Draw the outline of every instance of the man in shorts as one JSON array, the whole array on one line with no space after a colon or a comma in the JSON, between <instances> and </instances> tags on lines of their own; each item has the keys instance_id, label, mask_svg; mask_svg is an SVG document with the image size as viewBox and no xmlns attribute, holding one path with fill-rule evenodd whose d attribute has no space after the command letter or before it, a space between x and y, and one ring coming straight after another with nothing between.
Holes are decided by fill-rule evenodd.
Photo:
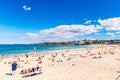
<instances>
[{"instance_id":1,"label":"man in shorts","mask_svg":"<svg viewBox=\"0 0 120 80\"><path fill-rule=\"evenodd\" d=\"M11 66L12 66L12 75L14 75L16 70L17 70L17 63L14 61Z\"/></svg>"}]
</instances>

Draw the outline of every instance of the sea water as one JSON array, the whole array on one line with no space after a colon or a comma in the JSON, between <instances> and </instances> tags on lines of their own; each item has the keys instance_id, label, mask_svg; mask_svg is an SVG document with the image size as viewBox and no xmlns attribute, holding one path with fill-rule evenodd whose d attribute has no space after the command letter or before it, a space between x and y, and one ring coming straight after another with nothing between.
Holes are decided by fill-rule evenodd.
<instances>
[{"instance_id":1,"label":"sea water","mask_svg":"<svg viewBox=\"0 0 120 80\"><path fill-rule=\"evenodd\" d=\"M14 54L18 54L25 53L34 52L34 46L36 48L36 52L44 52L53 51L62 50L77 49L87 48L91 48L94 46L86 46L80 45L82 46L78 45L40 45L26 44L21 44L23 45L19 44L15 45L17 44L13 45L0 45L0 55L4 55L8 54L6 55Z\"/></svg>"}]
</instances>

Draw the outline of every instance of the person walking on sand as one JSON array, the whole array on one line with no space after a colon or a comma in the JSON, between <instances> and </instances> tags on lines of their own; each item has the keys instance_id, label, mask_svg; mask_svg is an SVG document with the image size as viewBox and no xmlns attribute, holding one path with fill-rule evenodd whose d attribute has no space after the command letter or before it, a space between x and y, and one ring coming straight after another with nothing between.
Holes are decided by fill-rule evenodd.
<instances>
[{"instance_id":1,"label":"person walking on sand","mask_svg":"<svg viewBox=\"0 0 120 80\"><path fill-rule=\"evenodd\" d=\"M15 75L15 71L17 70L17 65L16 61L14 61L11 66L12 66L12 75Z\"/></svg>"}]
</instances>

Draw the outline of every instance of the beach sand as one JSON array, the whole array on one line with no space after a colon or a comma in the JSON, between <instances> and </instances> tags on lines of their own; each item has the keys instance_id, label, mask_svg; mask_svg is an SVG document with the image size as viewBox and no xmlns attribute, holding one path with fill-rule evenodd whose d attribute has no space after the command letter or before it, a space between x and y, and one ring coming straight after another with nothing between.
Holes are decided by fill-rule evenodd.
<instances>
[{"instance_id":1,"label":"beach sand","mask_svg":"<svg viewBox=\"0 0 120 80\"><path fill-rule=\"evenodd\" d=\"M8 56L3 58L1 62L0 63L0 80L120 80L119 76L120 74L120 46L118 45L95 45L99 47L95 48L88 49L70 50L56 52L52 52L47 54L40 54L42 57L42 63L39 64L37 60L39 54L35 55L29 55L29 57L27 58L23 55L16 55L20 58L14 58L14 56L10 57ZM20 73L22 69L36 67L36 65L42 67L42 73L37 75L22 78ZM11 73L11 62L14 62L12 61L17 61L17 65L18 63L19 65L16 71L15 75L6 75L6 73ZM50 56L53 54L55 57Z\"/></svg>"}]
</instances>

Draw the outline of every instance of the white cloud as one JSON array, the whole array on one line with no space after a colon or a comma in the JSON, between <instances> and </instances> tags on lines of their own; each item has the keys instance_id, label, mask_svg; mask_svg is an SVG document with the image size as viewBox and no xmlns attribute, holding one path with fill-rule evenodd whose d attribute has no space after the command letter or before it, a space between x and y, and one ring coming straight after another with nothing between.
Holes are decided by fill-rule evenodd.
<instances>
[{"instance_id":1,"label":"white cloud","mask_svg":"<svg viewBox=\"0 0 120 80\"><path fill-rule=\"evenodd\" d=\"M120 31L119 31L117 32L116 33L116 34L120 34Z\"/></svg>"},{"instance_id":2,"label":"white cloud","mask_svg":"<svg viewBox=\"0 0 120 80\"><path fill-rule=\"evenodd\" d=\"M111 36L112 40L113 39L116 37L115 34L116 33L109 32L105 34L107 34L107 35Z\"/></svg>"},{"instance_id":3,"label":"white cloud","mask_svg":"<svg viewBox=\"0 0 120 80\"><path fill-rule=\"evenodd\" d=\"M115 17L117 18L111 18L103 20L99 19L98 22L99 24L100 22L100 26L105 27L105 29L111 31L109 30L113 31L111 30L115 31L120 30L120 17Z\"/></svg>"},{"instance_id":4,"label":"white cloud","mask_svg":"<svg viewBox=\"0 0 120 80\"><path fill-rule=\"evenodd\" d=\"M38 38L38 34L34 33L26 33L26 35L28 38L37 39Z\"/></svg>"},{"instance_id":5,"label":"white cloud","mask_svg":"<svg viewBox=\"0 0 120 80\"><path fill-rule=\"evenodd\" d=\"M31 7L26 7L28 6L24 5L23 8L25 11L30 11L31 9Z\"/></svg>"},{"instance_id":6,"label":"white cloud","mask_svg":"<svg viewBox=\"0 0 120 80\"><path fill-rule=\"evenodd\" d=\"M109 32L105 34L109 35L113 35L115 34L111 32Z\"/></svg>"},{"instance_id":7,"label":"white cloud","mask_svg":"<svg viewBox=\"0 0 120 80\"><path fill-rule=\"evenodd\" d=\"M113 35L110 37L114 38L117 36Z\"/></svg>"},{"instance_id":8,"label":"white cloud","mask_svg":"<svg viewBox=\"0 0 120 80\"><path fill-rule=\"evenodd\" d=\"M59 25L61 26L57 26L57 27L44 30L41 30L38 34L32 33L27 33L27 36L30 38L36 38L43 42L44 41L60 41L71 40L76 39L76 37L80 36L84 36L85 34L89 34L98 32L100 30L98 29L97 29L96 25L87 25L89 26L81 25Z\"/></svg>"},{"instance_id":9,"label":"white cloud","mask_svg":"<svg viewBox=\"0 0 120 80\"><path fill-rule=\"evenodd\" d=\"M92 20L88 20L83 24L91 24Z\"/></svg>"},{"instance_id":10,"label":"white cloud","mask_svg":"<svg viewBox=\"0 0 120 80\"><path fill-rule=\"evenodd\" d=\"M96 25L96 28L100 30L101 29L103 29L103 27L99 25Z\"/></svg>"}]
</instances>

